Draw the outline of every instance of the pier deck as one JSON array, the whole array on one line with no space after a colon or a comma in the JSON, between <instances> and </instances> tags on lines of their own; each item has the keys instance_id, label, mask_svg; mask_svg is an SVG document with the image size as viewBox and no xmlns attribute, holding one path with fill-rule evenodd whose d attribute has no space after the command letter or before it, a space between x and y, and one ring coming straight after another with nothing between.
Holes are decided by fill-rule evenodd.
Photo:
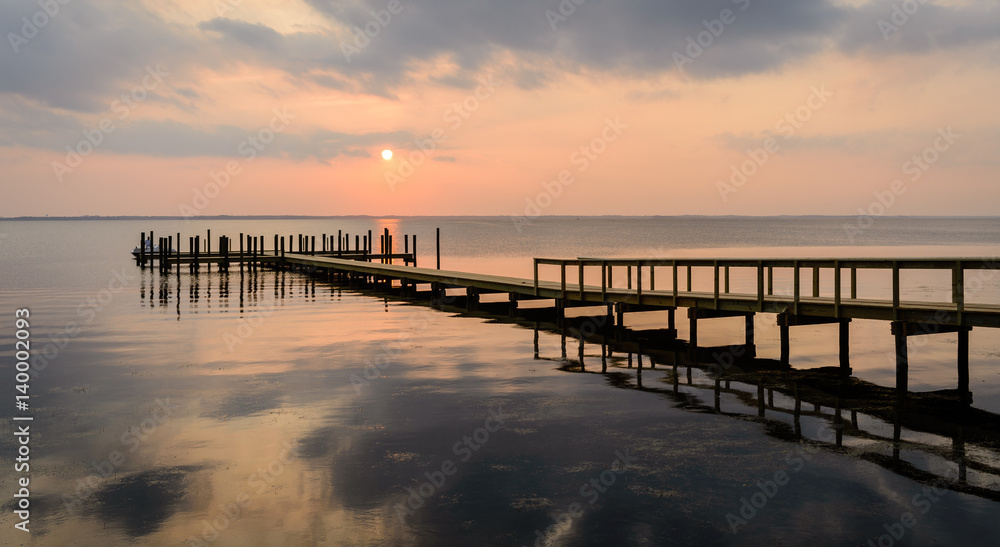
<instances>
[{"instance_id":1,"label":"pier deck","mask_svg":"<svg viewBox=\"0 0 1000 547\"><path fill-rule=\"evenodd\" d=\"M416 235L403 235L403 253L394 252L393 237L386 227L379 238L378 253L374 252L374 234L355 234L353 249L349 235L321 235L319 250L314 236L297 235L298 252L291 252L297 238L274 235L272 250L264 250L265 237L240 234L237 250L227 236L220 236L216 254L211 252L210 231L202 242L199 236L189 237L189 253L173 251L173 237L159 238L157 248L171 251L150 253L144 249L135 257L140 267L158 261L162 273L186 263L196 275L200 264L217 264L225 271L233 264L253 269L261 266L304 269L389 288L394 280L415 290L415 284L430 283L432 298L451 288L465 288L467 308L477 307L482 293L507 293L510 313L529 313L518 302L552 300L556 321L564 320L566 307L603 306L607 310L590 316L604 316L598 323L623 330L625 313L662 310L668 312L668 324L662 335L676 339L675 309L687 307L689 356L693 360L698 358L698 320L727 317L744 317L746 331L743 355L756 356L753 316L758 313L775 313L780 331L780 364L789 365L791 326L838 324L840 370L850 376L850 322L854 319L888 321L896 343L896 391L904 398L908 390L908 337L949 333L957 333L958 395L963 402L972 402L969 390L969 333L973 327L1000 328L1000 302L971 301L1000 270L997 258L855 258L761 259L535 258L533 279L440 269L440 231L436 231L436 268L417 267ZM911 270L940 271L943 277L950 273L950 283L942 283L937 293L951 296L948 301L902 300L902 273ZM889 273L888 296L858 298L858 271L881 270ZM741 283L743 292L731 290L731 269L753 274ZM538 271L543 267L559 267L558 281L542 279ZM696 272L700 281L712 280L712 291L692 290ZM723 373L727 365L724 355L716 367ZM155 238L140 234L140 247ZM811 287L802 287L803 272L808 276Z\"/></svg>"}]
</instances>

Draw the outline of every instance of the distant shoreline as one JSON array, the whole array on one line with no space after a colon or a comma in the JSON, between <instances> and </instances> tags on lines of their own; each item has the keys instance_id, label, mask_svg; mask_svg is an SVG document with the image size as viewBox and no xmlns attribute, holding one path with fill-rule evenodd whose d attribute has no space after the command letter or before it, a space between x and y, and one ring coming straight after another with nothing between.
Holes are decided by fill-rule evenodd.
<instances>
[{"instance_id":1,"label":"distant shoreline","mask_svg":"<svg viewBox=\"0 0 1000 547\"><path fill-rule=\"evenodd\" d=\"M318 216L306 215L224 215L189 217L179 216L141 216L115 215L109 216L86 215L82 216L40 216L0 217L0 221L51 220L183 220L191 221L208 220L299 220L322 219L459 219L465 218L484 219L508 219L510 215L322 215ZM641 219L684 218L725 219L740 218L755 219L778 218L818 218L823 219L854 218L858 215L542 215L531 220L560 219L606 219L610 218ZM953 215L884 215L879 218L916 219L996 219L1000 220L1000 216L976 215L969 216Z\"/></svg>"}]
</instances>

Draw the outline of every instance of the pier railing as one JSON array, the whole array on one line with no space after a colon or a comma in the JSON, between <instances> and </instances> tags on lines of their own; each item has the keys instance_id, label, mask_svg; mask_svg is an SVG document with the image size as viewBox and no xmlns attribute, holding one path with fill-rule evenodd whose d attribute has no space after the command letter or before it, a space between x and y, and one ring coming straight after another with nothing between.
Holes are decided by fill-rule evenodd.
<instances>
[{"instance_id":1,"label":"pier railing","mask_svg":"<svg viewBox=\"0 0 1000 547\"><path fill-rule=\"evenodd\" d=\"M821 272L826 271L833 277L835 315L839 316L839 308L844 300L856 300L858 288L857 270L891 270L891 303L894 310L900 307L900 271L905 270L942 270L951 272L951 300L948 304L960 318L966 303L965 279L967 270L990 270L989 278L1000 268L1000 261L995 257L979 258L928 258L896 259L861 258L841 259L820 258L810 259L710 259L697 258L681 259L587 258L568 259L534 258L534 288L536 297L539 292L539 266L550 265L559 266L561 295L564 299L573 298L575 292L582 298L587 289L584 282L586 269L597 267L601 270L600 293L605 300L609 290L619 293L623 290L632 292L637 303L642 304L644 279L648 279L648 291L656 291L656 273L667 269L668 287L659 290L673 295L675 299L680 295L680 271L685 269L686 293L692 293L692 268L712 268L714 273L714 300L731 295L747 296L747 293L730 292L730 270L736 267L756 270L756 296L758 306L762 308L765 299L774 300L774 269L792 269L793 286L790 294L778 295L791 301L794 313L798 313L801 300L804 296L801 285L802 269L811 269L812 288L808 296L819 299ZM615 268L626 268L627 285L624 289L612 287ZM567 268L577 269L578 280L567 282ZM848 296L843 295L845 271L849 279Z\"/></svg>"}]
</instances>

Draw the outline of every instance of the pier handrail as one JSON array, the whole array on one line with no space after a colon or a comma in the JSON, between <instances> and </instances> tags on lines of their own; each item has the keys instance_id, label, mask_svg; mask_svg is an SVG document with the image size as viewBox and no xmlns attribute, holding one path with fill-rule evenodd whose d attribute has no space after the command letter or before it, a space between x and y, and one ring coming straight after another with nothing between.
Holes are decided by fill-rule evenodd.
<instances>
[{"instance_id":1,"label":"pier handrail","mask_svg":"<svg viewBox=\"0 0 1000 547\"><path fill-rule=\"evenodd\" d=\"M539 265L556 265L560 267L560 295L564 300L567 295L566 268L576 266L580 274L576 288L582 298L585 290L584 269L589 266L601 266L601 294L604 301L613 281L613 267L627 267L627 291L634 291L637 304L642 304L642 286L643 270L648 268L650 290L655 290L655 272L657 267L669 267L672 274L672 294L675 301L679 293L679 266L687 269L687 292L692 292L691 279L691 267L712 267L714 272L713 300L717 308L720 296L730 294L730 268L755 268L757 275L756 295L758 306L762 306L766 296L773 296L773 268L789 268L793 270L793 290L791 296L793 312L798 314L802 296L800 282L802 268L812 269L812 298L820 297L820 272L824 269L832 269L834 280L834 315L839 318L841 305L845 299L842 293L842 270L850 269L850 300L857 299L857 269L891 269L892 308L897 311L900 306L900 271L908 269L952 271L951 302L960 321L965 305L965 271L970 270L1000 270L1000 261L997 257L927 258L732 258L726 259L704 258L624 258L578 257L574 259L534 257L534 294L539 295ZM636 284L633 290L631 269L636 268ZM765 287L765 269L767 282Z\"/></svg>"}]
</instances>

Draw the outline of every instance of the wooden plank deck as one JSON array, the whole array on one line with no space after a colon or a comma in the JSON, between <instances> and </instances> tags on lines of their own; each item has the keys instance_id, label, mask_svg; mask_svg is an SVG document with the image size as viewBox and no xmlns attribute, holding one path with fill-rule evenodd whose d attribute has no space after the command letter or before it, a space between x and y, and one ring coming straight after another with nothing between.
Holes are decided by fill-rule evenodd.
<instances>
[{"instance_id":1,"label":"wooden plank deck","mask_svg":"<svg viewBox=\"0 0 1000 547\"><path fill-rule=\"evenodd\" d=\"M386 277L420 283L436 283L448 287L470 287L485 291L512 293L533 298L555 299L582 304L598 305L619 303L668 308L684 307L697 309L753 313L782 313L840 319L867 319L891 321L921 322L959 326L1000 328L1000 305L963 303L961 312L957 303L905 301L899 300L897 305L891 300L799 296L797 302L791 296L687 291L611 288L585 284L581 290L579 283L567 286L562 282L538 280L536 291L535 280L495 275L376 263L292 253L287 253L284 258L287 263L366 275Z\"/></svg>"}]
</instances>

